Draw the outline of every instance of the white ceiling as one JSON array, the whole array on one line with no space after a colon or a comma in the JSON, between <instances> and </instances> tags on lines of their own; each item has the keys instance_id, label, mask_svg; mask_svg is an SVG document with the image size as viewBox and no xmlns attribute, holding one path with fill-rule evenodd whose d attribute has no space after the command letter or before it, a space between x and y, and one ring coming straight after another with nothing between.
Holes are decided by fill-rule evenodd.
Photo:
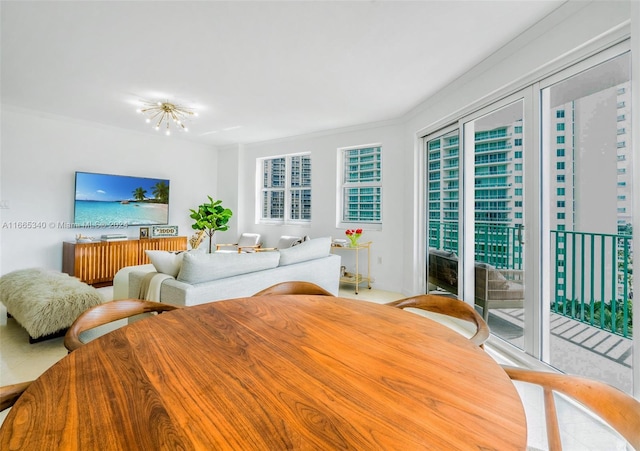
<instances>
[{"instance_id":1,"label":"white ceiling","mask_svg":"<svg viewBox=\"0 0 640 451\"><path fill-rule=\"evenodd\" d=\"M458 77L559 6L563 1L290 1L286 2L202 1L1 1L1 95L3 104L150 133L157 133L135 112L140 100L168 100L196 108L200 115L189 123L188 139L214 145L255 142L398 118ZM185 138L176 132L166 139Z\"/></svg>"}]
</instances>

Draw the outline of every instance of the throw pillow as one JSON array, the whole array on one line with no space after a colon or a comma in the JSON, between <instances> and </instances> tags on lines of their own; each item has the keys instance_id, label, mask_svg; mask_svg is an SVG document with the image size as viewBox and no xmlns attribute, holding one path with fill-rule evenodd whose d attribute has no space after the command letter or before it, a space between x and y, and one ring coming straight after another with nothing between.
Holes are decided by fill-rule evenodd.
<instances>
[{"instance_id":1,"label":"throw pillow","mask_svg":"<svg viewBox=\"0 0 640 451\"><path fill-rule=\"evenodd\" d=\"M187 253L184 257L183 263L177 278L180 281L191 284L197 284L239 275L247 273L271 269L277 267L280 258L279 254L275 252L237 253L229 253L218 252L210 254L199 254Z\"/></svg>"},{"instance_id":2,"label":"throw pillow","mask_svg":"<svg viewBox=\"0 0 640 451\"><path fill-rule=\"evenodd\" d=\"M302 262L304 261L326 257L330 254L331 244L331 237L323 237L309 240L289 248L279 250L280 256L280 266L284 266Z\"/></svg>"},{"instance_id":3,"label":"throw pillow","mask_svg":"<svg viewBox=\"0 0 640 451\"><path fill-rule=\"evenodd\" d=\"M179 252L175 252L159 250L145 250L146 253L157 272L169 275L176 277L180 271L185 253L181 251Z\"/></svg>"}]
</instances>

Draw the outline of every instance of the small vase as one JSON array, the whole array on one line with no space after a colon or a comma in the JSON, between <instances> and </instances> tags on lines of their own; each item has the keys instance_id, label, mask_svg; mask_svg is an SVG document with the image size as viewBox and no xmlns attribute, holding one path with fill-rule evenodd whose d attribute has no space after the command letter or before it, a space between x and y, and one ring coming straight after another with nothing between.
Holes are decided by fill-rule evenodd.
<instances>
[{"instance_id":1,"label":"small vase","mask_svg":"<svg viewBox=\"0 0 640 451\"><path fill-rule=\"evenodd\" d=\"M350 235L348 237L350 241L350 247L358 247L358 241L359 237L354 236Z\"/></svg>"}]
</instances>

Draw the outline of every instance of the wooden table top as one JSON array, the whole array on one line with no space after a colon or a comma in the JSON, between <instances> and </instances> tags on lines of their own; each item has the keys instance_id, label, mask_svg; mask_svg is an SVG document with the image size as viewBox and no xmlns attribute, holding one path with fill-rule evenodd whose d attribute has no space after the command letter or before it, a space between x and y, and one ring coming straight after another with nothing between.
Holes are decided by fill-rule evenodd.
<instances>
[{"instance_id":1,"label":"wooden table top","mask_svg":"<svg viewBox=\"0 0 640 451\"><path fill-rule=\"evenodd\" d=\"M16 403L0 429L0 449L146 449L235 449L239 450L324 449L458 449L526 449L525 413L516 389L502 368L485 352L454 331L413 313L374 303L324 296L269 296L221 301L173 311L126 326L87 344L62 359L35 381Z\"/></svg>"}]
</instances>

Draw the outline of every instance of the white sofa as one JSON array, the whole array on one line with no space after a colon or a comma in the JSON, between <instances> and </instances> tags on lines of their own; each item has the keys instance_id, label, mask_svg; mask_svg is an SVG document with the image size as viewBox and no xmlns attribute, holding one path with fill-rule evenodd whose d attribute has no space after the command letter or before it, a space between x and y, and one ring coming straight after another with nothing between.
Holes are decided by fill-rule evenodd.
<instances>
[{"instance_id":1,"label":"white sofa","mask_svg":"<svg viewBox=\"0 0 640 451\"><path fill-rule=\"evenodd\" d=\"M316 284L337 296L339 288L340 266L340 257L330 253L330 237L312 239L290 248L267 252L249 253L219 253L183 252L182 257L174 255L176 259L181 259L179 265L169 265L166 269L150 256L155 265L146 265L122 268L114 279L114 298L130 297L135 298L143 296L147 293L146 286L153 276L149 273L158 273L159 269L165 271L155 295L149 299L184 306L191 306L218 300L249 296L276 283L288 281L308 281Z\"/></svg>"}]
</instances>

